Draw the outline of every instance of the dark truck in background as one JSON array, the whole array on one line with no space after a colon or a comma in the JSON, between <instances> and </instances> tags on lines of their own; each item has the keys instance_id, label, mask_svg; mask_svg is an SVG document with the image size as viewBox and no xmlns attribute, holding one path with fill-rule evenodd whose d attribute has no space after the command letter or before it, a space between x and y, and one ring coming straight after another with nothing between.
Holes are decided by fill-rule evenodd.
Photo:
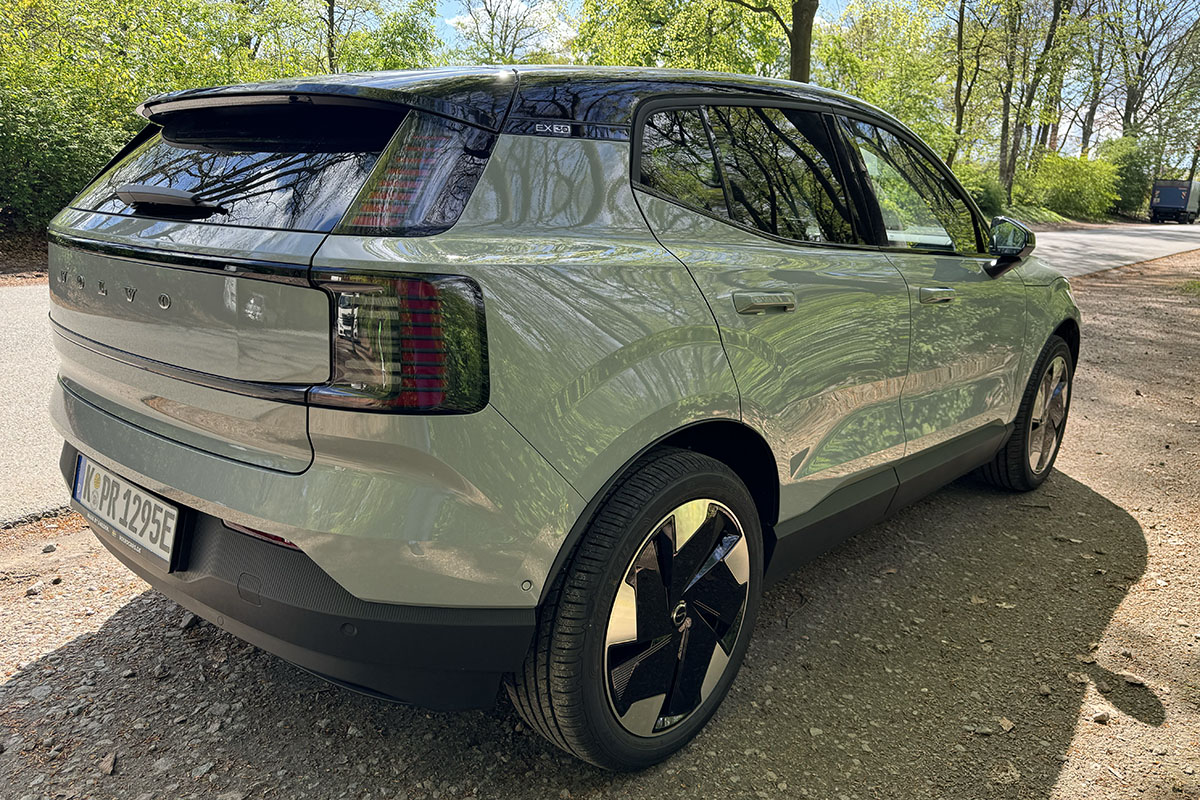
<instances>
[{"instance_id":1,"label":"dark truck in background","mask_svg":"<svg viewBox=\"0 0 1200 800\"><path fill-rule=\"evenodd\" d=\"M1200 180L1156 180L1153 185L1149 210L1150 222L1157 223L1172 219L1182 224L1194 223L1198 215L1198 203L1200 203Z\"/></svg>"}]
</instances>

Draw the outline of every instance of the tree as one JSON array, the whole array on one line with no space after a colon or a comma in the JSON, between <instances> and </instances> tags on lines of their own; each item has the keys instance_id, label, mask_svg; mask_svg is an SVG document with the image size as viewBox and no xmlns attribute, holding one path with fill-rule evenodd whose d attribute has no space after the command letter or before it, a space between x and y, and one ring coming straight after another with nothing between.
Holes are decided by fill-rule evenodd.
<instances>
[{"instance_id":1,"label":"tree","mask_svg":"<svg viewBox=\"0 0 1200 800\"><path fill-rule=\"evenodd\" d=\"M772 20L722 0L584 0L578 34L572 44L577 57L585 63L703 69L775 76L784 74L787 45Z\"/></svg>"},{"instance_id":2,"label":"tree","mask_svg":"<svg viewBox=\"0 0 1200 800\"><path fill-rule=\"evenodd\" d=\"M945 162L952 167L962 144L967 118L967 109L986 68L985 60L991 41L997 13L996 3L964 0L958 0L953 18L954 61L955 76L953 98L954 119L953 136Z\"/></svg>"},{"instance_id":3,"label":"tree","mask_svg":"<svg viewBox=\"0 0 1200 800\"><path fill-rule=\"evenodd\" d=\"M341 66L350 71L388 70L426 68L440 64L444 60L442 43L435 30L437 11L436 0L412 0L395 7L381 18L376 27L351 29L343 38L341 49Z\"/></svg>"},{"instance_id":4,"label":"tree","mask_svg":"<svg viewBox=\"0 0 1200 800\"><path fill-rule=\"evenodd\" d=\"M792 80L806 83L810 81L813 27L820 0L791 0L787 20L776 4L772 2L757 4L748 0L723 0L744 8L757 14L764 14L774 21L787 39L789 47L789 70L788 77Z\"/></svg>"},{"instance_id":5,"label":"tree","mask_svg":"<svg viewBox=\"0 0 1200 800\"><path fill-rule=\"evenodd\" d=\"M462 14L449 21L464 42L461 52L462 58L472 62L503 64L543 61L556 62L564 59L568 34L561 7L553 0L465 0Z\"/></svg>"}]
</instances>

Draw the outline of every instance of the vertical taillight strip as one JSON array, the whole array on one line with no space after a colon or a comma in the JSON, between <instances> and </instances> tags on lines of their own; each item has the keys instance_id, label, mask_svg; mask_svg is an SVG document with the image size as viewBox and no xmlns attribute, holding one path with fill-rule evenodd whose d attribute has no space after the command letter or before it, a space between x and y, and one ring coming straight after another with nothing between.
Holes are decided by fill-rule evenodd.
<instances>
[{"instance_id":1,"label":"vertical taillight strip","mask_svg":"<svg viewBox=\"0 0 1200 800\"><path fill-rule=\"evenodd\" d=\"M330 295L333 309L333 369L330 383L310 390L310 404L402 413L472 413L485 407L489 395L487 343L482 291L476 282L463 276L428 274L315 270L314 283Z\"/></svg>"}]
</instances>

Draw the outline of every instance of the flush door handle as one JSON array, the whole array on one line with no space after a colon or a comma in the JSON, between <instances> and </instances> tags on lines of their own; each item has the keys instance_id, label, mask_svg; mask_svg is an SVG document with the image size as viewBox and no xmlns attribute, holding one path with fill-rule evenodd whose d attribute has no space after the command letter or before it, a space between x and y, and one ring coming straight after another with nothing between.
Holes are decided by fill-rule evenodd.
<instances>
[{"instance_id":1,"label":"flush door handle","mask_svg":"<svg viewBox=\"0 0 1200 800\"><path fill-rule=\"evenodd\" d=\"M919 302L923 304L943 304L952 302L955 298L956 293L954 289L947 287L923 287L919 289Z\"/></svg>"},{"instance_id":2,"label":"flush door handle","mask_svg":"<svg viewBox=\"0 0 1200 800\"><path fill-rule=\"evenodd\" d=\"M796 306L796 299L794 293L787 291L768 291L752 292L734 292L733 297L735 308L738 314L757 315L769 313L788 312L794 311Z\"/></svg>"}]
</instances>

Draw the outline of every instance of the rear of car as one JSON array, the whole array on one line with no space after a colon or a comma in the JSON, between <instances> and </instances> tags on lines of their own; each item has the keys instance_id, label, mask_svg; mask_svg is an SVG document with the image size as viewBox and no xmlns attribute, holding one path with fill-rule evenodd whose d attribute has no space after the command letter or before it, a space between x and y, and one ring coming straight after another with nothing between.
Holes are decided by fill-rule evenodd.
<instances>
[{"instance_id":1,"label":"rear of car","mask_svg":"<svg viewBox=\"0 0 1200 800\"><path fill-rule=\"evenodd\" d=\"M74 502L113 553L158 589L236 634L313 671L357 688L437 707L485 706L493 700L501 674L519 666L531 636L535 601L523 547L538 531L568 527L580 497L489 404L489 351L483 291L476 279L455 271L453 253L401 262L377 252L350 267L318 255L332 238L371 243L416 236L431 241L458 220L492 154L512 83L500 72L437 84L437 91L368 91L348 80L186 92L151 100L141 110L151 123L50 225L51 322L62 365L51 405L54 422L67 441L61 462ZM546 502L515 504L514 498L532 493Z\"/></svg>"}]
</instances>

